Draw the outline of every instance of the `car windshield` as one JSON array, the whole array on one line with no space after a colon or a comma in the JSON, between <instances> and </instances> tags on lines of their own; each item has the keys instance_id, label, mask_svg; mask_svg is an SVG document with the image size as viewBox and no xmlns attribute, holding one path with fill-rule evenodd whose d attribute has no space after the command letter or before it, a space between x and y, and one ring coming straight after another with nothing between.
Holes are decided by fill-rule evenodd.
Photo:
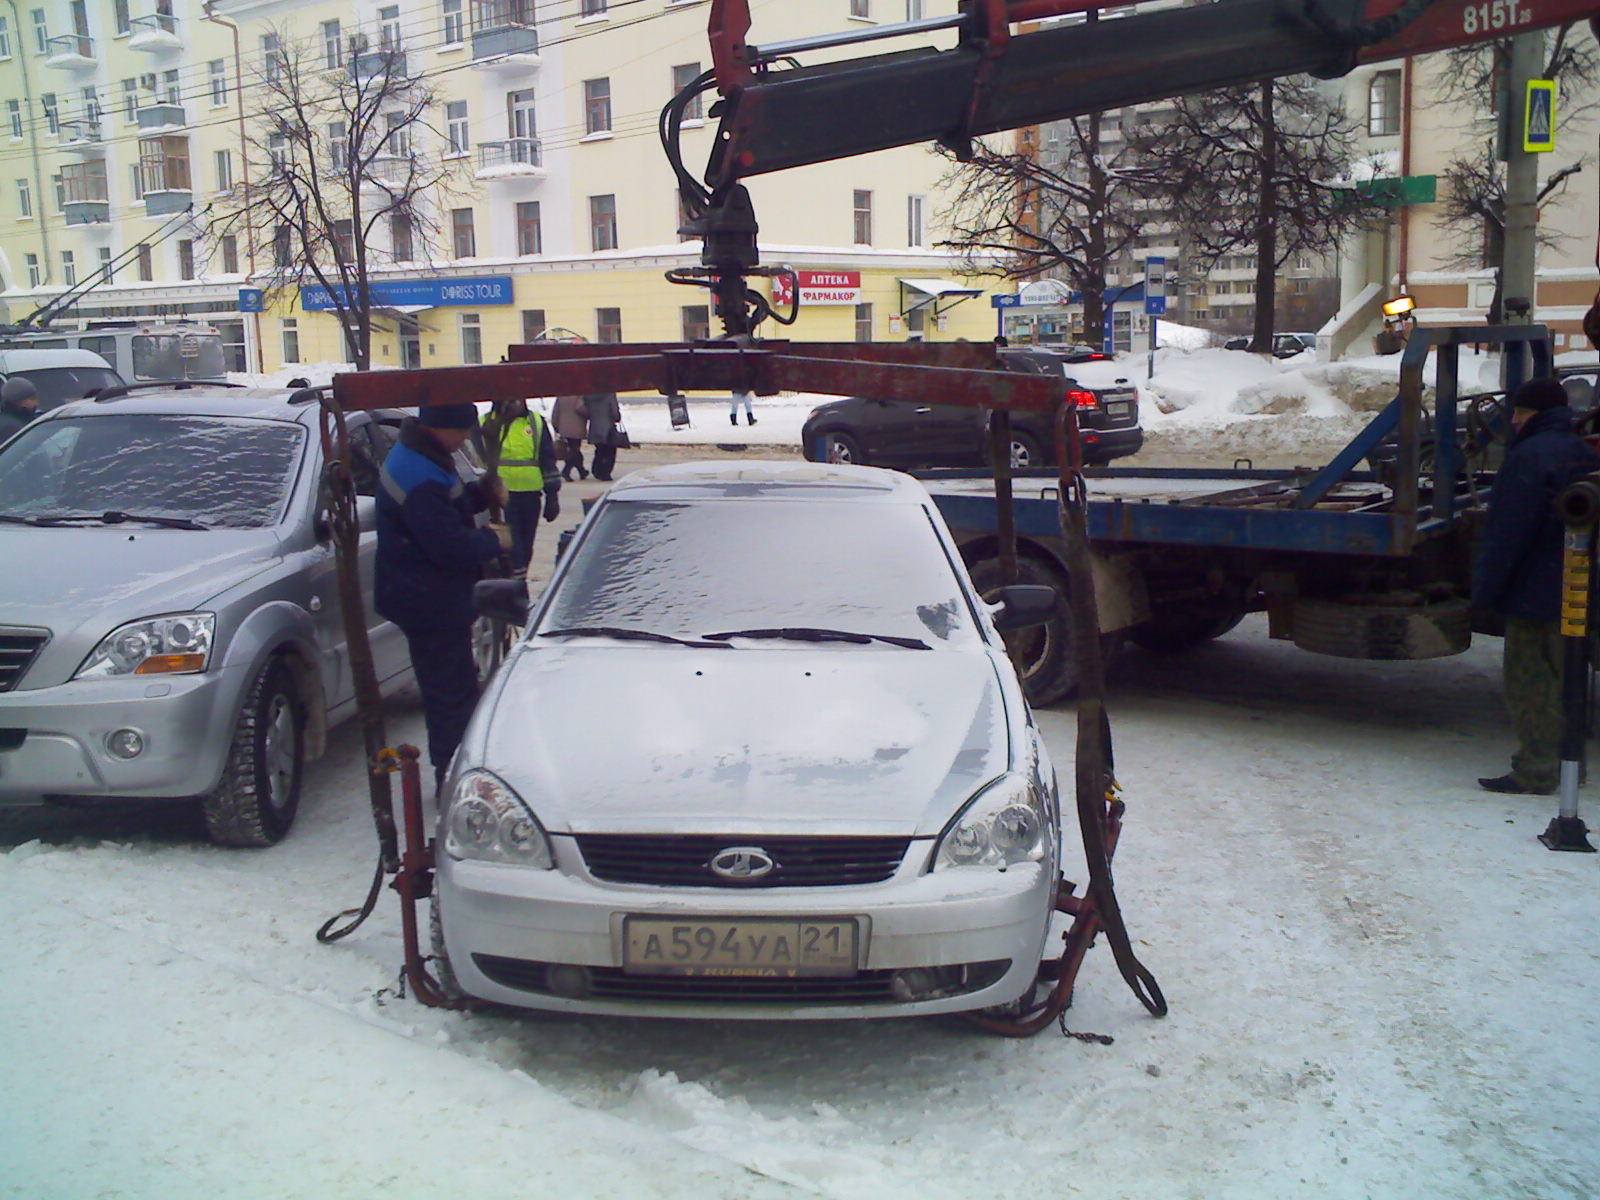
<instances>
[{"instance_id":1,"label":"car windshield","mask_svg":"<svg viewBox=\"0 0 1600 1200\"><path fill-rule=\"evenodd\" d=\"M124 382L116 372L103 367L91 366L73 366L44 369L29 369L14 373L14 377L25 378L35 387L40 411L47 411L71 400L83 398L93 392L114 386L119 386Z\"/></svg>"},{"instance_id":2,"label":"car windshield","mask_svg":"<svg viewBox=\"0 0 1600 1200\"><path fill-rule=\"evenodd\" d=\"M278 522L300 458L304 432L295 424L245 419L116 413L37 421L28 425L0 451L0 515L32 520L119 512L191 520L207 527L253 528Z\"/></svg>"},{"instance_id":3,"label":"car windshield","mask_svg":"<svg viewBox=\"0 0 1600 1200\"><path fill-rule=\"evenodd\" d=\"M972 614L929 514L916 504L744 498L678 502L610 501L596 513L538 626L540 630L607 627L696 639L721 631L805 628L914 639L931 644L969 644L978 637ZM887 648L888 643L773 639L742 643L734 637L732 645Z\"/></svg>"}]
</instances>

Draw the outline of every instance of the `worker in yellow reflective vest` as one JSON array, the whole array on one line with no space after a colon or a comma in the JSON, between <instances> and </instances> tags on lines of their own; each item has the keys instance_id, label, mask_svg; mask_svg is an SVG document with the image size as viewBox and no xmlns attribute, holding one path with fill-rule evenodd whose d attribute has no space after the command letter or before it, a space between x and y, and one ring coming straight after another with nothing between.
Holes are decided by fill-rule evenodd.
<instances>
[{"instance_id":1,"label":"worker in yellow reflective vest","mask_svg":"<svg viewBox=\"0 0 1600 1200\"><path fill-rule=\"evenodd\" d=\"M545 521L554 521L560 513L559 494L561 482L554 446L545 418L537 410L531 411L525 401L517 400L509 403L505 423L499 435L498 476L503 489L503 505L511 536L511 555L514 574L523 575L529 563L541 512Z\"/></svg>"}]
</instances>

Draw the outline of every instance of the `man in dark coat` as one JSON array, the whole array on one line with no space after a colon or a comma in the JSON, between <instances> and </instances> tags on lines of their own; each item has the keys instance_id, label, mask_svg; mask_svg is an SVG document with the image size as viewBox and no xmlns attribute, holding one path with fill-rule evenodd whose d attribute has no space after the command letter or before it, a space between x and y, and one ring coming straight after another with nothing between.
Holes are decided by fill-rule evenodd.
<instances>
[{"instance_id":1,"label":"man in dark coat","mask_svg":"<svg viewBox=\"0 0 1600 1200\"><path fill-rule=\"evenodd\" d=\"M1480 787L1499 793L1549 795L1556 790L1559 774L1559 745L1563 721L1561 704L1563 648L1558 626L1564 529L1552 506L1557 493L1578 476L1600 469L1600 456L1573 431L1574 415L1560 381L1545 377L1524 383L1510 397L1514 433L1490 494L1472 592L1473 608L1503 616L1505 623L1503 673L1506 702L1519 744L1508 775L1479 779Z\"/></svg>"},{"instance_id":2,"label":"man in dark coat","mask_svg":"<svg viewBox=\"0 0 1600 1200\"><path fill-rule=\"evenodd\" d=\"M17 376L6 380L0 387L0 443L5 442L36 416L38 404L36 389L30 380Z\"/></svg>"},{"instance_id":3,"label":"man in dark coat","mask_svg":"<svg viewBox=\"0 0 1600 1200\"><path fill-rule=\"evenodd\" d=\"M403 421L398 443L384 460L377 499L376 609L405 633L422 699L436 786L440 786L476 703L479 677L470 639L475 614L470 596L483 564L509 545L508 530L476 528L473 515L487 506L477 485L461 483L451 455L469 438L478 421L475 407L470 404L425 406L418 417Z\"/></svg>"}]
</instances>

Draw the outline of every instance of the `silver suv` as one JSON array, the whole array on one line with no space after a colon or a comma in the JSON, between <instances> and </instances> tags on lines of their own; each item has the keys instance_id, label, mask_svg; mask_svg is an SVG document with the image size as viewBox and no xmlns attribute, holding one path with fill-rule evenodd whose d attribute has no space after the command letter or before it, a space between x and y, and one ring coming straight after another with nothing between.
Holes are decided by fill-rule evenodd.
<instances>
[{"instance_id":1,"label":"silver suv","mask_svg":"<svg viewBox=\"0 0 1600 1200\"><path fill-rule=\"evenodd\" d=\"M295 816L305 761L322 753L328 728L354 712L353 683L338 601L334 553L318 497L323 464L315 396L207 384L135 387L63 406L25 426L0 454L0 805L98 797L197 798L213 841L236 846L268 846L286 835ZM397 414L353 414L348 418L362 521L360 560L373 652L382 689L391 692L412 677L404 638L370 608L378 466L392 441Z\"/></svg>"}]
</instances>

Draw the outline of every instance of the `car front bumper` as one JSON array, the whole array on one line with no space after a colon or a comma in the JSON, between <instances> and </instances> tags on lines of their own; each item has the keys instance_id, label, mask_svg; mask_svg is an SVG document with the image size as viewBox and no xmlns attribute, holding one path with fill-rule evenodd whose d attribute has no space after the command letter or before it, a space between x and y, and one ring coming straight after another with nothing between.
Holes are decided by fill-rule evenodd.
<instances>
[{"instance_id":1,"label":"car front bumper","mask_svg":"<svg viewBox=\"0 0 1600 1200\"><path fill-rule=\"evenodd\" d=\"M52 687L0 693L0 804L28 804L51 795L149 798L194 796L212 790L220 777L232 737L232 727L239 700L236 669L195 674L76 680ZM111 753L107 742L114 732L127 729L135 730L143 740L143 751L128 760Z\"/></svg>"},{"instance_id":2,"label":"car front bumper","mask_svg":"<svg viewBox=\"0 0 1600 1200\"><path fill-rule=\"evenodd\" d=\"M564 858L577 857L570 839L557 837L557 869L541 870L449 858L441 852L436 883L446 947L456 979L467 994L509 1006L578 1013L731 1019L823 1019L921 1015L972 1010L1009 1003L1027 991L1037 975L1056 889L1054 863L1027 863L1002 871L975 868L900 875L883 883L859 886L752 889L671 889L597 882ZM706 981L625 973L623 969L624 925L629 916L680 919L848 919L858 923L858 962L855 976L784 983L722 978ZM550 966L585 969L566 974L590 981L586 995L561 995L550 989L545 971ZM911 998L932 975L941 982L929 998Z\"/></svg>"}]
</instances>

